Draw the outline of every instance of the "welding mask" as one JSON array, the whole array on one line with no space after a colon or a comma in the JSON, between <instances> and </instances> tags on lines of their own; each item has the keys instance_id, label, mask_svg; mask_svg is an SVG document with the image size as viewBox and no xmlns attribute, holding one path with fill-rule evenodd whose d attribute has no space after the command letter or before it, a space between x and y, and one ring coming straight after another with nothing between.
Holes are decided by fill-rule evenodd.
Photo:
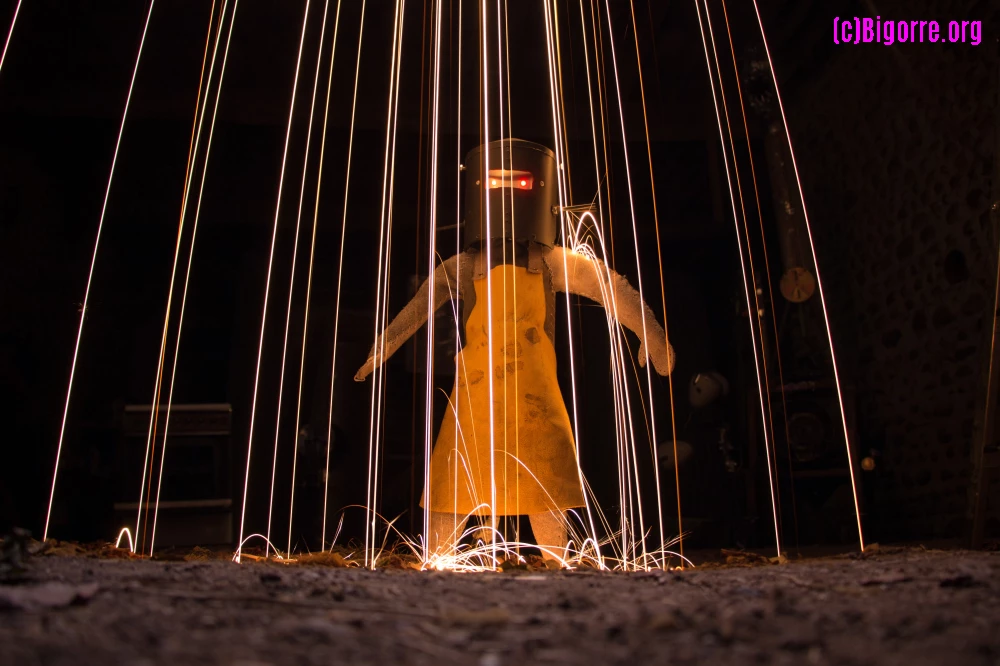
<instances>
[{"instance_id":1,"label":"welding mask","mask_svg":"<svg viewBox=\"0 0 1000 666\"><path fill-rule=\"evenodd\" d=\"M557 237L557 216L555 212L558 201L557 163L554 152L543 145L519 139L505 139L478 146L467 155L465 162L465 248L480 247L485 241L509 239L521 244L536 243L549 247L553 246Z\"/></svg>"}]
</instances>

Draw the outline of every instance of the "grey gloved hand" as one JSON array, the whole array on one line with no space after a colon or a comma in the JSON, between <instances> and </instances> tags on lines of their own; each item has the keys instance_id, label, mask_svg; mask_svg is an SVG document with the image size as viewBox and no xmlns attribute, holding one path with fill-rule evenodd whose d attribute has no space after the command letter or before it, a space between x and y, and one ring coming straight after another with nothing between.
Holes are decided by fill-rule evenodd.
<instances>
[{"instance_id":1,"label":"grey gloved hand","mask_svg":"<svg viewBox=\"0 0 1000 666\"><path fill-rule=\"evenodd\" d=\"M640 343L638 354L638 359L640 367L645 367L647 356L652 356L654 370L661 376L667 376L672 372L676 361L675 354L672 345L667 344L663 349L660 345L655 345L656 353L649 355L646 349L645 343Z\"/></svg>"}]
</instances>

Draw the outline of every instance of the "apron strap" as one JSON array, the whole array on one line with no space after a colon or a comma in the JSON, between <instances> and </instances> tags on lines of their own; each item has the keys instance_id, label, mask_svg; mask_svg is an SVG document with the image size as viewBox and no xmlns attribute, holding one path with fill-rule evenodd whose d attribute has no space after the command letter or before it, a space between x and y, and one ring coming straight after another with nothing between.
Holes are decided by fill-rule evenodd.
<instances>
[{"instance_id":1,"label":"apron strap","mask_svg":"<svg viewBox=\"0 0 1000 666\"><path fill-rule=\"evenodd\" d=\"M538 274L542 272L542 245L531 241L528 246L528 259L527 272L529 273Z\"/></svg>"},{"instance_id":2,"label":"apron strap","mask_svg":"<svg viewBox=\"0 0 1000 666\"><path fill-rule=\"evenodd\" d=\"M475 253L473 261L472 280L480 280L484 278L486 274L486 269L485 265L486 259L486 253L481 250Z\"/></svg>"}]
</instances>

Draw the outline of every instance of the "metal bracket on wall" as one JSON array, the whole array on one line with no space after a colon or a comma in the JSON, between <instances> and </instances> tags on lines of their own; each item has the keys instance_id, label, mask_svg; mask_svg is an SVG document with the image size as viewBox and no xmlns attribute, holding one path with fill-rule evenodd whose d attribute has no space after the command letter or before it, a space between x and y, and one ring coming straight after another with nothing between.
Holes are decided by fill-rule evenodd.
<instances>
[{"instance_id":1,"label":"metal bracket on wall","mask_svg":"<svg viewBox=\"0 0 1000 666\"><path fill-rule=\"evenodd\" d=\"M551 210L553 215L558 215L560 211L567 213L580 213L593 211L597 206L593 203L564 206L552 206Z\"/></svg>"}]
</instances>

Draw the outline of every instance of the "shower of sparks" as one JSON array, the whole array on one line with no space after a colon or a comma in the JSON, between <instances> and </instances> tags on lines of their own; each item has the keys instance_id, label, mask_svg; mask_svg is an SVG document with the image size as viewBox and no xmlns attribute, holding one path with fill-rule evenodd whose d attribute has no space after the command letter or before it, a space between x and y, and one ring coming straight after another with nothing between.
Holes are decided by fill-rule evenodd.
<instances>
[{"instance_id":1,"label":"shower of sparks","mask_svg":"<svg viewBox=\"0 0 1000 666\"><path fill-rule=\"evenodd\" d=\"M135 553L135 543L128 527L123 527L120 531L115 541L115 548L121 548L121 543L123 538L127 538L130 553Z\"/></svg>"},{"instance_id":2,"label":"shower of sparks","mask_svg":"<svg viewBox=\"0 0 1000 666\"><path fill-rule=\"evenodd\" d=\"M609 530L606 538L600 541L575 530L571 521L567 521L568 537L565 546L539 547L531 543L505 539L501 531L485 530L480 524L465 527L473 513L460 517L453 536L455 542L463 542L451 551L433 553L428 557L421 556L426 547L426 539L415 539L395 530L390 521L386 521L390 531L395 532L398 538L397 550L407 550L420 559L420 569L469 573L490 572L498 570L505 561L524 565L527 561L519 552L524 548L538 548L545 559L554 560L561 568L570 569L586 568L603 570L642 571L663 568L663 562L676 557L685 565L694 567L691 561L671 549L680 539L675 538L665 542L660 549L648 553L643 558L629 558L616 548L618 535ZM614 555L602 556L601 551L605 546L614 550ZM489 508L484 502L478 509ZM380 552L373 555L376 560Z\"/></svg>"},{"instance_id":3,"label":"shower of sparks","mask_svg":"<svg viewBox=\"0 0 1000 666\"><path fill-rule=\"evenodd\" d=\"M280 549L270 542L265 535L258 533L254 533L242 538L242 536L236 551L233 557L233 562L240 563L243 555L242 550L245 544L252 539L262 539L265 543L265 548L268 550L273 550L275 554L274 556L277 561L287 561L280 553Z\"/></svg>"},{"instance_id":4,"label":"shower of sparks","mask_svg":"<svg viewBox=\"0 0 1000 666\"><path fill-rule=\"evenodd\" d=\"M831 358L848 462L857 524L860 548L864 551L864 540L851 446L838 368L829 319L815 246L801 182L784 107L770 51L759 10L757 0L752 0L766 53L770 72L774 83L776 96L788 145L799 194L811 253L816 274L817 291L820 298Z\"/></svg>"},{"instance_id":5,"label":"shower of sparks","mask_svg":"<svg viewBox=\"0 0 1000 666\"><path fill-rule=\"evenodd\" d=\"M624 343L618 317L617 300L614 290L605 289L611 274L606 272L601 276L600 284L611 348L611 372L615 407L613 413L616 423L616 450L618 458L619 491L621 550L621 562L626 563L628 559L625 554L633 550L632 534L629 525L634 517L632 498L633 491L628 470L628 443L632 439L634 431L632 423L630 398L623 351ZM593 235L581 236L582 222L588 216L593 220L593 214L585 213L577 227L572 227L564 217L563 233L567 248L592 259L597 257L589 244ZM604 250L603 231L596 229L598 244L601 248L600 255L607 259L607 254ZM600 507L594 504L606 532L611 533L610 526ZM587 515L595 544L597 534L593 528L592 515ZM564 271L568 273L567 256L563 253ZM578 470L581 482L585 483L582 470ZM569 308L569 300L567 292L567 311ZM600 188L598 188L598 201L600 201ZM589 63L587 69L589 77Z\"/></svg>"},{"instance_id":6,"label":"shower of sparks","mask_svg":"<svg viewBox=\"0 0 1000 666\"><path fill-rule=\"evenodd\" d=\"M388 322L387 309L390 267L392 199L395 159L397 110L398 106L400 73L402 69L402 43L405 0L397 0L393 33L392 59L390 68L387 119L380 220L379 256L377 267L375 317L372 354L376 361L373 375L369 437L368 481L367 487L365 553L367 567L369 554L373 553L377 527L376 514L378 487L379 450L384 396L383 390L385 374L383 361L385 357L385 339L380 334ZM374 568L374 558L370 564Z\"/></svg>"},{"instance_id":7,"label":"shower of sparks","mask_svg":"<svg viewBox=\"0 0 1000 666\"><path fill-rule=\"evenodd\" d=\"M320 41L320 53L317 57L309 114L309 125L306 136L306 146L303 159L303 168L298 208L295 227L291 266L289 273L289 285L278 388L271 480L266 538L270 545L273 510L275 478L282 421L282 413L289 332L295 283L301 224L301 216L304 199L310 143L312 138L312 125L314 116L316 93L320 69L323 40L325 34L328 4L328 0L325 4ZM293 492L294 486L295 466L297 455L298 424L293 422ZM302 41L305 37L305 23L303 24ZM308 21L308 2L305 12ZM290 113L289 126L290 132L292 115ZM300 63L302 46L300 42ZM265 549L266 557L269 544ZM289 531L289 543L292 537ZM298 74L298 68L296 74L296 85Z\"/></svg>"},{"instance_id":8,"label":"shower of sparks","mask_svg":"<svg viewBox=\"0 0 1000 666\"><path fill-rule=\"evenodd\" d=\"M507 36L503 28L501 0L497 0L496 7L497 41L497 81L498 135L510 138L513 134L508 122L507 134L504 130L504 113L506 109L509 122L511 116L509 108L505 109L504 100L504 66L503 55ZM504 431L503 451L508 452L508 432L507 423L509 399L509 383L504 381L503 407ZM501 203L501 237L507 239L506 227L508 198L505 189L501 188L498 192ZM502 338L503 342L503 357L501 361L502 367L506 367L508 361L507 350L508 331L506 318L504 318ZM513 170L513 164L505 164L505 150L500 150L500 168L502 173L508 168ZM505 504L508 496L507 483L507 470L504 464L503 488ZM501 246L502 257L501 261L506 264L507 260L507 245L505 241ZM503 298L503 310L507 313L507 291L504 287ZM512 291L513 306L516 312L516 291ZM512 238L514 235L514 221L512 216L510 229ZM514 395L517 396L517 374L514 378L515 388ZM510 103L509 85L507 103ZM511 200L511 209L513 214L513 201ZM516 431L514 440L518 441ZM513 162L513 150L510 158ZM489 86L489 80L484 82ZM515 412L517 407L515 397Z\"/></svg>"},{"instance_id":9,"label":"shower of sparks","mask_svg":"<svg viewBox=\"0 0 1000 666\"><path fill-rule=\"evenodd\" d=\"M487 199L484 203L485 211L485 226L486 270L487 294L488 368L494 368L493 349L494 345L492 271L492 247L491 218L488 198L492 191L487 187L486 194ZM489 394L490 444L490 506L491 535L497 535L496 496L495 457L495 425L494 372L488 373ZM486 81L483 85L483 146L489 146L489 84L487 76L489 70L487 17L487 2L483 0L481 9L482 21L482 78ZM486 175L490 173L489 150L485 148L482 152L484 163L482 174ZM496 537L489 542L492 548L492 558L496 560Z\"/></svg>"},{"instance_id":10,"label":"shower of sparks","mask_svg":"<svg viewBox=\"0 0 1000 666\"><path fill-rule=\"evenodd\" d=\"M215 17L215 3L213 3L210 13L199 83L199 91L196 99L194 119L189 149L175 251L163 329L151 404L150 422L147 437L135 532L138 537L143 513L142 507L147 479L147 465L150 461L150 457L160 402L160 395L167 342L169 317L170 317L177 265L179 261L187 201L193 169L193 159L196 155L195 150L200 141L201 122L204 112L201 103L203 89L205 66L208 59L208 52L212 34L212 27ZM216 36L216 44L209 73L209 83L212 76L223 21L219 20L219 32ZM222 13L224 17L225 7L224 3ZM131 540L133 553L135 545ZM148 505L146 511L148 518Z\"/></svg>"},{"instance_id":11,"label":"shower of sparks","mask_svg":"<svg viewBox=\"0 0 1000 666\"><path fill-rule=\"evenodd\" d=\"M750 290L747 294L752 294L756 316L750 316L749 320L756 323L759 340L759 361L761 369L758 374L758 385L763 379L763 386L759 387L761 399L763 434L774 498L773 505L776 519L780 520L776 512L780 503L780 486L776 479L777 458L774 442L773 417L771 398L770 376L765 345L765 327L762 319L764 310L760 302L760 295L764 292L758 285L756 269L753 256L742 180L740 176L739 165L727 98L722 82L722 69L717 50L709 7L706 0L705 5L706 16L716 73L720 82L719 90L722 103L723 116L729 141L730 153L733 157L733 168L740 207L740 215L746 247L746 253L750 283ZM752 173L755 193L757 191L754 171ZM742 110L742 96L740 95L741 108ZM777 349L779 357L781 349ZM758 350L755 345L755 355Z\"/></svg>"},{"instance_id":12,"label":"shower of sparks","mask_svg":"<svg viewBox=\"0 0 1000 666\"><path fill-rule=\"evenodd\" d=\"M320 143L320 150L315 197L313 223L308 274L305 312L303 318L303 332L299 376L298 392L295 423L297 428L300 421L307 335L309 320L309 308L311 303L315 242L318 223L325 152L333 74L340 15L341 2L338 0L336 14L329 67L322 133ZM289 537L288 556L291 557L291 535L294 501L291 500L289 510ZM322 540L325 540L326 493L324 490L324 502L323 511L324 515ZM327 444L327 459L326 474L328 474L329 452L330 443L328 433ZM293 500L294 498L294 479L295 475L293 466ZM319 70L319 57L317 63L317 74ZM322 38L320 41L322 54ZM326 475L323 481L326 485Z\"/></svg>"},{"instance_id":13,"label":"shower of sparks","mask_svg":"<svg viewBox=\"0 0 1000 666\"><path fill-rule=\"evenodd\" d=\"M0 54L0 70L1 72L5 61L7 53L16 23L23 0L18 0L8 33L7 39L6 39L2 54Z\"/></svg>"},{"instance_id":14,"label":"shower of sparks","mask_svg":"<svg viewBox=\"0 0 1000 666\"><path fill-rule=\"evenodd\" d=\"M151 0L145 21L129 86L122 118L117 137L100 216L88 274L71 364L70 374L61 423L48 506L43 535L43 540L48 538L52 510L60 459L64 441L66 426L84 325L86 318L92 281L115 170L135 82L155 2Z\"/></svg>"},{"instance_id":15,"label":"shower of sparks","mask_svg":"<svg viewBox=\"0 0 1000 666\"><path fill-rule=\"evenodd\" d=\"M648 118L646 107L645 87L643 79L637 26L635 18L634 3L629 1L632 20L633 36L636 49L636 59L641 97L650 180L650 186L659 271L661 299L664 321L664 335L669 345L669 332L664 274L663 268L664 264L660 239L659 220ZM676 416L674 406L673 372L667 378L671 411L671 441L673 448L673 459L675 475L678 525L678 532L683 535L680 489L679 459L677 451L677 435ZM660 488L659 465L655 464L657 488ZM678 536L678 550L683 554L683 536ZM660 521L661 535L663 532L662 515ZM662 501L658 497L660 510L662 511ZM657 446L655 439L652 445ZM654 461L659 457L654 456Z\"/></svg>"},{"instance_id":16,"label":"shower of sparks","mask_svg":"<svg viewBox=\"0 0 1000 666\"><path fill-rule=\"evenodd\" d=\"M433 438L434 356L435 290L436 261L438 158L439 128L439 114L442 34L441 29L442 1L437 0L435 4L435 18L434 75L432 111L430 202L429 246L428 257L428 304L427 361L425 395L426 405L425 411L424 462L428 482ZM429 534L430 518L430 483L425 483L426 491L423 534ZM421 555L425 561L429 554L427 550L427 539L424 539L424 548Z\"/></svg>"},{"instance_id":17,"label":"shower of sparks","mask_svg":"<svg viewBox=\"0 0 1000 666\"><path fill-rule=\"evenodd\" d=\"M546 34L546 49L551 108L555 141L556 169L560 213L559 217L560 227L564 240L569 240L565 215L563 211L567 202L562 175L563 158L561 148L561 115L557 107L561 100L561 96L557 94L554 67L552 28L549 0L545 0L543 6ZM580 447L579 413L576 390L576 379L575 356L573 344L571 300L569 290L565 289L566 319L568 332L571 386L571 401L573 408L573 432L577 458L578 478L582 478L582 473L579 469ZM564 257L563 268L564 274L569 275ZM592 519L588 519L588 524L592 524Z\"/></svg>"},{"instance_id":18,"label":"shower of sparks","mask_svg":"<svg viewBox=\"0 0 1000 666\"><path fill-rule=\"evenodd\" d=\"M637 562L635 555L636 545L634 538L635 506L641 506L641 494L637 470L634 475L629 472L630 464L634 467L637 459L634 444L635 434L631 413L631 404L626 359L630 357L618 316L617 296L614 287L613 277L608 266L606 248L601 230L595 228L584 235L584 224L588 217L594 223L593 213L585 212L576 226L567 227L570 253L563 253L564 266L568 264L568 257L573 256L575 271L581 258L596 271L602 303L606 304L605 311L607 330L611 347L611 371L614 393L619 481L620 523L619 535L621 539L619 560L625 564ZM607 534L613 532L610 525L594 499L594 505ZM597 541L596 532L593 528L592 516L588 516L593 540ZM640 526L640 533L645 541L646 530ZM644 544L639 543L644 555L639 560L644 559L646 552ZM581 469L579 471L581 481L585 483Z\"/></svg>"},{"instance_id":19,"label":"shower of sparks","mask_svg":"<svg viewBox=\"0 0 1000 666\"><path fill-rule=\"evenodd\" d=\"M528 561L519 554L521 548L539 548L546 558L555 561L561 568L568 569L589 568L603 570L634 571L646 571L662 568L661 562L666 561L670 558L677 558L690 567L694 566L691 561L669 548L676 540L667 544L665 548L647 553L646 557L637 559L604 556L596 557L602 547L612 543L616 540L614 535L599 543L586 540L578 547L571 538L566 546L557 550L544 547L540 548L532 543L505 539L498 533L490 544L484 544L481 539L471 546L463 547L454 553L433 555L423 562L422 569L427 570L450 571L471 573L497 571L505 560L523 564ZM464 531L463 537L471 536L481 528L476 526Z\"/></svg>"},{"instance_id":20,"label":"shower of sparks","mask_svg":"<svg viewBox=\"0 0 1000 666\"><path fill-rule=\"evenodd\" d=\"M457 71L456 122L456 136L461 137L462 85L462 47L463 23L462 0L458 0L458 48ZM461 194L462 170L459 166L456 170L455 221L455 232L456 254L461 248ZM457 359L461 351L461 336L457 334L461 324L461 318L457 303L453 299L452 308L456 332L455 339L455 358ZM428 544L430 532L430 503L429 498L425 501L423 543ZM425 488L430 488L430 471L429 464L425 462ZM460 141L456 141L456 165L460 165L462 158ZM459 458L456 454L452 478L458 479ZM456 283L461 285L461 262L457 262L456 275ZM453 506L458 506L458 484L454 483ZM459 422L456 417L455 426L454 441L459 442ZM458 531L458 515L453 515L453 534ZM424 551L424 562L429 558L425 544Z\"/></svg>"},{"instance_id":21,"label":"shower of sparks","mask_svg":"<svg viewBox=\"0 0 1000 666\"><path fill-rule=\"evenodd\" d=\"M267 534L270 539L271 524L273 509L274 481L280 433L283 392L287 357L289 330L291 319L302 214L305 198L305 193L317 91L327 24L329 4L328 0L324 4L323 17L309 112L309 117L303 161L301 182L295 230L295 236L289 282L289 288L285 324L276 418L275 439ZM292 486L289 508L287 557L291 557L291 549L294 503L294 494L298 455L299 420L301 411L302 383L306 348L306 334L308 330L308 298L311 294L312 276L317 217L314 221L310 246L310 250L306 305L304 313L303 340L302 344L295 418L293 423ZM331 53L331 75L333 62L333 53Z\"/></svg>"},{"instance_id":22,"label":"shower of sparks","mask_svg":"<svg viewBox=\"0 0 1000 666\"><path fill-rule=\"evenodd\" d=\"M296 62L294 80L281 167L269 257L261 322L261 329L255 374L247 454L247 463L240 523L240 542L234 559L239 563L242 547L246 513L247 495L249 487L250 464L255 423L261 364L263 354L264 340L275 250L289 144L303 49L308 21L310 1L306 0L303 16L303 21ZM268 540L268 547L272 546Z\"/></svg>"},{"instance_id":23,"label":"shower of sparks","mask_svg":"<svg viewBox=\"0 0 1000 666\"><path fill-rule=\"evenodd\" d=\"M150 545L150 556L152 556L155 543L155 536L166 451L166 447L184 318L189 290L195 245L208 166L218 109L238 3L236 0L233 6L220 72L219 83L214 101L196 205L179 314L162 440L162 446ZM180 255L176 251L172 271L159 361L147 445L146 459L150 459L150 446L155 440L155 420L158 414L162 391L161 382L166 339L173 296L177 261ZM178 252L188 205L193 168L186 179L178 236ZM224 3L220 15L219 25L206 92L211 88L212 75L225 16L226 3ZM202 110L193 147L193 156L197 154L207 101ZM137 518L137 533L142 510L142 492L145 486L144 482L140 488L139 514ZM148 499L146 510L148 516ZM146 471L144 463L144 476Z\"/></svg>"},{"instance_id":24,"label":"shower of sparks","mask_svg":"<svg viewBox=\"0 0 1000 666\"><path fill-rule=\"evenodd\" d=\"M581 28L587 84L588 100L588 107L593 145L595 174L595 182L597 186L596 200L600 224L594 226L600 234L604 232L604 219L603 215L604 205L601 185L602 179L598 151L597 136L594 115L594 102L593 98L589 54L587 43L587 37L586 16L584 11L583 0L579 1L580 8ZM588 501L586 508L587 520L591 535L596 535L591 508L586 494L584 499ZM572 249L576 250L579 243L579 233L574 233ZM582 469L578 468L578 475L582 486L584 481ZM579 440L578 435L576 441L578 459L579 457ZM591 219L597 222L591 213L586 213ZM613 344L617 336L611 336ZM615 391L617 395L617 382L615 382ZM600 561L600 550L597 554ZM602 567L604 562L599 562ZM566 267L564 263L564 272ZM613 355L613 359L617 357Z\"/></svg>"},{"instance_id":25,"label":"shower of sparks","mask_svg":"<svg viewBox=\"0 0 1000 666\"><path fill-rule=\"evenodd\" d=\"M514 137L512 107L510 91L510 61L509 30L507 1L503 0L504 50L507 59L506 80L508 93L507 98L507 137ZM521 534L520 517L520 479L516 476L514 488L516 512L514 531L515 539L519 539ZM515 456L520 456L520 437L519 426L520 422L519 403L515 400L515 429L514 440ZM513 201L513 189L510 193L511 225L511 235L513 238L515 225L515 213ZM515 372L514 379L514 394L518 396L519 386L518 388L519 377ZM516 280L512 287L512 298L516 308L517 299ZM500 80L502 84L505 79L501 73ZM498 0L498 26L500 21ZM514 170L513 162L509 169ZM506 243L503 249L506 253ZM505 322L505 336L506 334L506 320ZM501 112L504 105L501 104ZM503 202L506 206L506 198ZM513 151L511 157L513 161Z\"/></svg>"},{"instance_id":26,"label":"shower of sparks","mask_svg":"<svg viewBox=\"0 0 1000 666\"><path fill-rule=\"evenodd\" d=\"M778 375L778 387L781 398L782 414L786 442L790 441L790 436L780 338L772 284L772 275L764 227L764 217L761 210L760 198L750 137L750 129L746 114L736 57L736 51L733 43L726 2L721 1L735 77L736 86L747 144L747 150L751 171L757 214L760 226L761 244L765 270L765 281L768 291L768 301L770 308L773 338ZM795 539L798 546L798 522L794 475L790 477L791 501ZM768 404L771 421L771 437L774 442L773 427L773 417L770 410L771 389L768 385ZM789 470L793 469L791 446L786 446ZM759 322L762 341L765 335L763 322ZM765 380L767 375L765 362ZM747 234L749 248L749 231Z\"/></svg>"},{"instance_id":27,"label":"shower of sparks","mask_svg":"<svg viewBox=\"0 0 1000 666\"><path fill-rule=\"evenodd\" d=\"M754 322L757 317L758 309L753 307L750 302L751 288L747 281L747 270L740 232L732 181L728 166L728 157L723 130L723 119L715 89L715 82L712 76L712 66L701 11L700 0L695 0L702 40L709 74L713 100L726 169L727 182L739 250L742 277L744 286L752 346L754 351L754 358L762 422L765 428L764 433L769 483L772 502L772 512L776 542L777 555L781 557L781 543L775 489L774 473L772 469L772 458L767 436L767 419L765 408L766 395L762 384L758 345ZM722 85L721 72L719 72L719 85ZM709 28L711 35L711 22L707 20ZM749 254L749 239L747 239L747 251ZM735 154L731 153L735 162ZM714 36L712 42L714 51Z\"/></svg>"},{"instance_id":28,"label":"shower of sparks","mask_svg":"<svg viewBox=\"0 0 1000 666\"><path fill-rule=\"evenodd\" d=\"M677 484L678 535L667 537L657 448L658 446L651 357L648 346L645 291L639 250L639 233L610 0L604 0L605 27L610 58L605 54L600 3L591 2L588 24L583 0L579 3L596 190L591 209L570 205L573 199L558 3L545 0L542 5L562 248L559 253L565 279L566 326L568 330L573 436L576 447L577 475L583 489L584 507L561 513L568 540L565 544L542 544L542 553L567 568L634 570L668 568L669 561L691 565L684 557L673 384L668 376L672 439ZM515 413L512 455L507 427L504 427L502 452L497 449L496 409L503 409L507 424L508 384L504 384L503 407L496 407L494 373L489 373L490 497L474 497L479 504L470 515L454 517L453 534L447 540L455 548L431 550L430 460L433 444L435 311L440 303L437 281L445 275L456 328L462 326L456 298L460 281L443 272L439 276L437 234L441 139L443 0L434 1L431 27L434 33L432 94L430 95L430 240L426 257L428 270L427 345L424 417L424 509L422 538L405 535L379 514L384 459L387 371L384 365L388 346L385 333L389 323L390 256L392 255L397 130L402 73L405 0L396 0L389 73L377 265L376 264L373 360L365 515L364 549L350 565L376 568L392 534L416 556L425 570L494 571L505 561L525 562L521 550L534 545L520 542L520 524L515 522L513 538L509 538L497 512L497 456L509 457L534 476L519 459L518 420ZM149 504L154 505L149 555L153 554L165 456L182 331L211 145L239 0L234 0L220 69L215 83L217 57L227 16L228 0L223 0L206 80L205 65L215 22L215 1L210 16L166 307L134 533L127 526L119 532L115 545L126 539L131 552L144 550ZM264 556L291 563L297 465L312 282L335 55L342 3L338 0L329 57L301 335L285 555L271 542L278 449L280 440L291 319L320 75L327 34L330 0L325 0L309 110L290 271L277 400L267 531L245 535L253 441L279 222L311 0L305 0L273 220L249 423L239 542L233 561L240 562L244 545L253 538L264 541ZM602 509L580 466L580 432L570 275L575 270L595 270L601 304L605 307L618 470L617 526ZM741 264L753 347L777 551L781 555L779 498L766 352L742 182L708 1L704 0L704 19L700 0L695 2L716 114ZM641 304L639 364L645 370L645 391L618 314L619 279L615 272L607 101L615 102L620 123L632 240L635 249L636 288ZM496 0L496 44L487 19L494 13L487 0L482 0L479 9L481 116L481 144L490 144L491 132L504 141L513 137L509 31L506 0ZM325 473L324 477L321 548L326 549L328 491L345 240L366 3L362 2L354 76L335 302ZM73 354L43 537L47 538L67 419L94 270L117 158L155 0L150 1L114 152L97 231ZM192 185L200 163L201 173L179 308L154 502L153 475L166 355L178 268ZM666 336L666 301L647 105L633 3L630 0L660 272L660 290ZM827 332L851 475L859 537L864 548L858 499L839 376L818 265L815 271ZM648 491L639 480L644 464L639 445L643 437L648 439L655 481L657 526L646 525L645 506ZM493 245L485 242L486 319L488 328L487 361L494 368ZM458 94L455 115L457 167L462 154L462 0L458 2ZM471 490L484 492L475 486L465 455L455 455L455 479L463 467ZM801 198L803 194L780 93L777 96ZM486 188L486 196L500 196L504 237L509 193ZM456 252L461 252L461 197L456 198ZM18 2L0 63L2 68L21 3ZM763 234L763 220L751 154L751 174ZM212 104L208 137L202 149L202 132L209 104ZM490 206L486 203L485 238L493 238ZM753 1L769 62L772 63L756 0ZM592 82L588 28L592 37L596 87ZM814 263L817 260L807 213L802 203ZM490 150L483 149L483 174L490 171ZM501 169L515 168L500 150ZM472 516L481 512L490 517L466 526ZM633 406L641 411L645 423L634 423ZM494 100L498 123L490 125L491 102ZM336 542L343 524L343 513L330 547ZM496 80L489 75L493 57L496 57ZM747 123L741 90L738 89L744 125ZM456 169L456 189L461 189L461 169ZM455 442L460 440L458 417L455 419ZM503 263L508 261L506 243L502 245ZM460 354L460 336L456 336L456 357ZM614 81L613 97L605 75ZM770 266L764 256L770 290ZM601 115L598 132L595 104ZM504 309L509 310L504 288Z\"/></svg>"},{"instance_id":29,"label":"shower of sparks","mask_svg":"<svg viewBox=\"0 0 1000 666\"><path fill-rule=\"evenodd\" d=\"M611 22L609 0L605 0L616 92L621 126L627 185L635 250L637 277L637 285L641 302L645 304L639 247L638 232L632 188L631 174L625 129L624 110L622 103L614 38ZM654 471L656 478L657 508L660 535L664 535L664 527L662 509L662 499L660 495L659 468L655 451L655 445L658 441L656 430L655 412L652 389L652 366L643 355L641 361L646 366L649 405L649 417L652 435L650 440ZM642 350L647 343L648 339L646 325L646 317L642 315ZM642 521L642 513L640 509L640 529L645 533ZM633 438L633 460L638 459L634 449L635 443ZM641 543L645 554L645 538ZM635 476L638 477L638 469Z\"/></svg>"},{"instance_id":30,"label":"shower of sparks","mask_svg":"<svg viewBox=\"0 0 1000 666\"><path fill-rule=\"evenodd\" d=\"M598 275L602 303L609 304L604 310L611 351L610 357L615 406L617 456L619 463L620 514L621 560L627 561L626 553L634 552L635 546L629 525L634 522L634 511L632 507L633 486L628 469L630 457L630 442L634 443L634 431L628 374L626 368L626 360L629 356L618 314L617 296L613 287L613 278L608 267L606 246L601 230L596 228L586 235L582 235L584 222L588 219L595 221L592 213L585 211L576 227L567 226L569 246L573 253L589 260ZM592 538L596 543L597 538L592 516L588 515ZM564 269L568 273L568 255L563 253ZM607 531L611 531L606 519L597 507ZM636 474L634 493L639 496L638 479ZM580 478L584 482L582 470L578 470ZM641 533L645 534L645 530L640 527Z\"/></svg>"},{"instance_id":31,"label":"shower of sparks","mask_svg":"<svg viewBox=\"0 0 1000 666\"><path fill-rule=\"evenodd\" d=\"M336 374L337 344L339 331L344 253L346 230L348 195L350 188L351 162L355 131L355 117L360 69L362 40L364 32L364 21L366 2L362 0L354 81L350 126L346 162L346 171L341 229L341 240L339 254L335 308L333 344L330 377L330 387L324 482L324 495L321 539L321 546L325 548L329 478L329 467L332 438L332 432L334 408L334 393ZM317 207L319 198L317 191Z\"/></svg>"}]
</instances>

